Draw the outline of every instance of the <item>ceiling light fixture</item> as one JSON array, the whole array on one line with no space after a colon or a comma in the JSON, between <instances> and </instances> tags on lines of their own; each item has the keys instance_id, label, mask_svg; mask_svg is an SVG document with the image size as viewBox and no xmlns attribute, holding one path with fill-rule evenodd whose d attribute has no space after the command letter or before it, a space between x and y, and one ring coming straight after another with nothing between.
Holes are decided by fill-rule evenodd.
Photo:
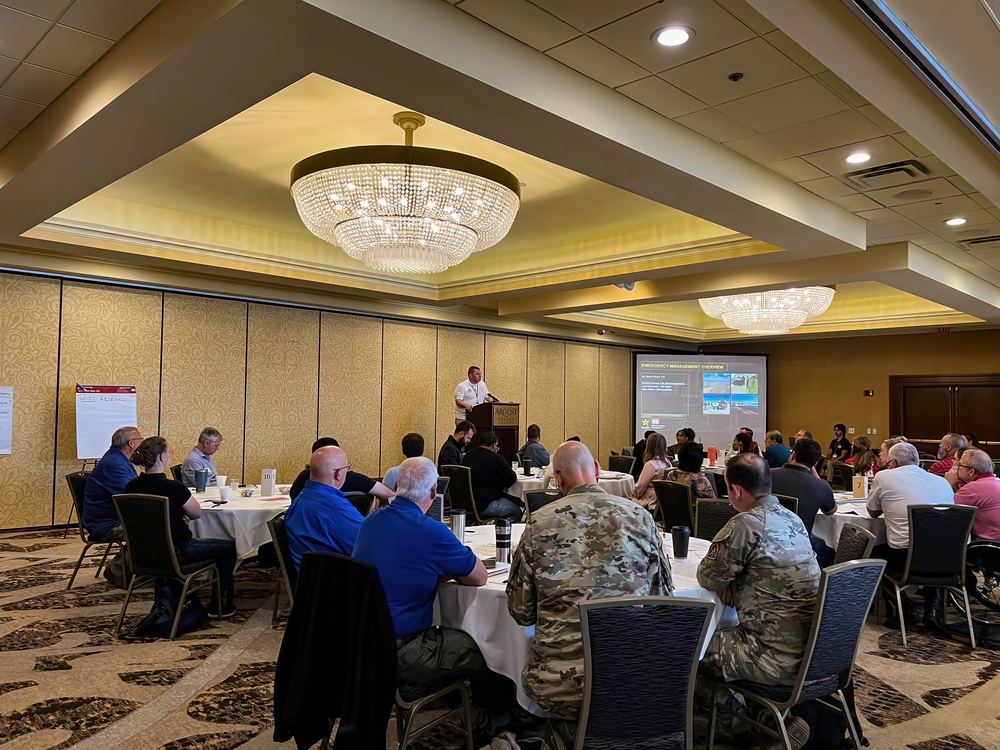
<instances>
[{"instance_id":1,"label":"ceiling light fixture","mask_svg":"<svg viewBox=\"0 0 1000 750\"><path fill-rule=\"evenodd\" d=\"M662 46L670 47L674 47L682 45L686 43L695 36L694 30L688 27L674 25L661 28L654 32L651 37L654 41Z\"/></svg>"},{"instance_id":2,"label":"ceiling light fixture","mask_svg":"<svg viewBox=\"0 0 1000 750\"><path fill-rule=\"evenodd\" d=\"M949 226L960 226L965 224L967 220L965 218L955 217L957 218L952 218L945 221L944 223Z\"/></svg>"},{"instance_id":3,"label":"ceiling light fixture","mask_svg":"<svg viewBox=\"0 0 1000 750\"><path fill-rule=\"evenodd\" d=\"M779 335L803 324L807 319L821 314L829 308L835 292L833 288L824 286L784 289L723 296L699 300L699 304L704 312L711 317L722 320L728 327L749 335Z\"/></svg>"},{"instance_id":4,"label":"ceiling light fixture","mask_svg":"<svg viewBox=\"0 0 1000 750\"><path fill-rule=\"evenodd\" d=\"M465 260L470 254L493 246L507 235L520 205L520 185L517 177L494 163L456 152L413 146L413 131L425 124L425 117L413 112L399 112L392 121L405 131L405 146L378 145L343 148L316 154L297 163L291 172L291 192L302 221L312 233L381 272L417 274L440 272Z\"/></svg>"},{"instance_id":5,"label":"ceiling light fixture","mask_svg":"<svg viewBox=\"0 0 1000 750\"><path fill-rule=\"evenodd\" d=\"M869 161L872 157L870 153L864 152L858 152L849 155L844 159L847 163L854 164L860 164Z\"/></svg>"}]
</instances>

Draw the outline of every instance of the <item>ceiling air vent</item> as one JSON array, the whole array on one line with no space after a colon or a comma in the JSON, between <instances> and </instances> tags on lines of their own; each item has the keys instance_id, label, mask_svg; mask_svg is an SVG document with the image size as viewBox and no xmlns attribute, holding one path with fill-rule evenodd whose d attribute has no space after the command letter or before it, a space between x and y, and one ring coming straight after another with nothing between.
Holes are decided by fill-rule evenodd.
<instances>
[{"instance_id":1,"label":"ceiling air vent","mask_svg":"<svg viewBox=\"0 0 1000 750\"><path fill-rule=\"evenodd\" d=\"M908 160L880 165L845 174L843 178L863 191L895 187L925 179L930 170L916 160Z\"/></svg>"},{"instance_id":2,"label":"ceiling air vent","mask_svg":"<svg viewBox=\"0 0 1000 750\"><path fill-rule=\"evenodd\" d=\"M1000 235L988 235L990 236L979 237L971 239L960 241L960 245L970 251L976 251L995 250L1000 249Z\"/></svg>"},{"instance_id":3,"label":"ceiling air vent","mask_svg":"<svg viewBox=\"0 0 1000 750\"><path fill-rule=\"evenodd\" d=\"M916 201L928 199L934 195L934 191L926 189L907 189L891 195L894 199L902 201Z\"/></svg>"}]
</instances>

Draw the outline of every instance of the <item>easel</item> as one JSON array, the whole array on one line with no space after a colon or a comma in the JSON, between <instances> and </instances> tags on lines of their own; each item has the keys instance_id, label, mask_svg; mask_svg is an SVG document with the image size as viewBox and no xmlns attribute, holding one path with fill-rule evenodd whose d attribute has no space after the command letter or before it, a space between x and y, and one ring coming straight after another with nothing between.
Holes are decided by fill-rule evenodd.
<instances>
[{"instance_id":1,"label":"easel","mask_svg":"<svg viewBox=\"0 0 1000 750\"><path fill-rule=\"evenodd\" d=\"M69 514L64 531L63 539L67 539L68 531L76 505L75 498L71 505ZM82 459L82 466L79 472L86 473L87 471L88 464L92 464L91 472L94 467L95 469L99 459ZM82 518L80 518L78 523L82 524Z\"/></svg>"}]
</instances>

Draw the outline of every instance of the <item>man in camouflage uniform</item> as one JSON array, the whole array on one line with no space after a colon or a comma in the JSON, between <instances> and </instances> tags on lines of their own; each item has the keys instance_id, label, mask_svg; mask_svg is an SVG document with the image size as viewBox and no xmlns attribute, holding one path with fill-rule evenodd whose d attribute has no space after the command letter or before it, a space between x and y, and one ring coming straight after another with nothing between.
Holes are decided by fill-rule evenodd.
<instances>
[{"instance_id":1,"label":"man in camouflage uniform","mask_svg":"<svg viewBox=\"0 0 1000 750\"><path fill-rule=\"evenodd\" d=\"M568 441L559 446L552 456L554 475L565 497L532 514L514 555L506 592L511 615L520 625L536 625L535 637L522 675L525 692L551 717L562 721L555 725L570 741L579 717L584 691L583 648L578 603L588 599L635 595L671 595L673 588L670 566L662 551L661 541L653 519L644 509L627 499L610 495L596 484L600 468L585 445L577 441Z\"/></svg>"},{"instance_id":2,"label":"man in camouflage uniform","mask_svg":"<svg viewBox=\"0 0 1000 750\"><path fill-rule=\"evenodd\" d=\"M772 685L792 684L797 676L813 619L820 575L820 570L807 532L800 518L782 506L771 493L770 471L765 461L755 454L745 453L732 458L727 464L725 476L730 502L739 511L716 536L697 573L699 585L718 593L723 603L736 607L739 618L738 627L716 630L699 672L699 692L704 698L707 686L703 682L745 680Z\"/></svg>"}]
</instances>

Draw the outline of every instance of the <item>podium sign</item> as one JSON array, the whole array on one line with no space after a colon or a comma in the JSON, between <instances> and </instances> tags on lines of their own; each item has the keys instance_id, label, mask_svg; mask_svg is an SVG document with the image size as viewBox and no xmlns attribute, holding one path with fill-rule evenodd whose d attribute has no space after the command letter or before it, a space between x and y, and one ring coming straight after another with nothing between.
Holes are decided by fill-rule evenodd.
<instances>
[{"instance_id":1,"label":"podium sign","mask_svg":"<svg viewBox=\"0 0 1000 750\"><path fill-rule=\"evenodd\" d=\"M494 429L500 427L510 427L519 428L519 404L495 404L493 410L493 425Z\"/></svg>"},{"instance_id":2,"label":"podium sign","mask_svg":"<svg viewBox=\"0 0 1000 750\"><path fill-rule=\"evenodd\" d=\"M516 454L519 447L519 404L491 402L478 405L468 412L469 419L476 427L476 432L470 444L470 448L478 447L480 434L491 431L497 434L499 448L497 452L510 462L516 460Z\"/></svg>"}]
</instances>

